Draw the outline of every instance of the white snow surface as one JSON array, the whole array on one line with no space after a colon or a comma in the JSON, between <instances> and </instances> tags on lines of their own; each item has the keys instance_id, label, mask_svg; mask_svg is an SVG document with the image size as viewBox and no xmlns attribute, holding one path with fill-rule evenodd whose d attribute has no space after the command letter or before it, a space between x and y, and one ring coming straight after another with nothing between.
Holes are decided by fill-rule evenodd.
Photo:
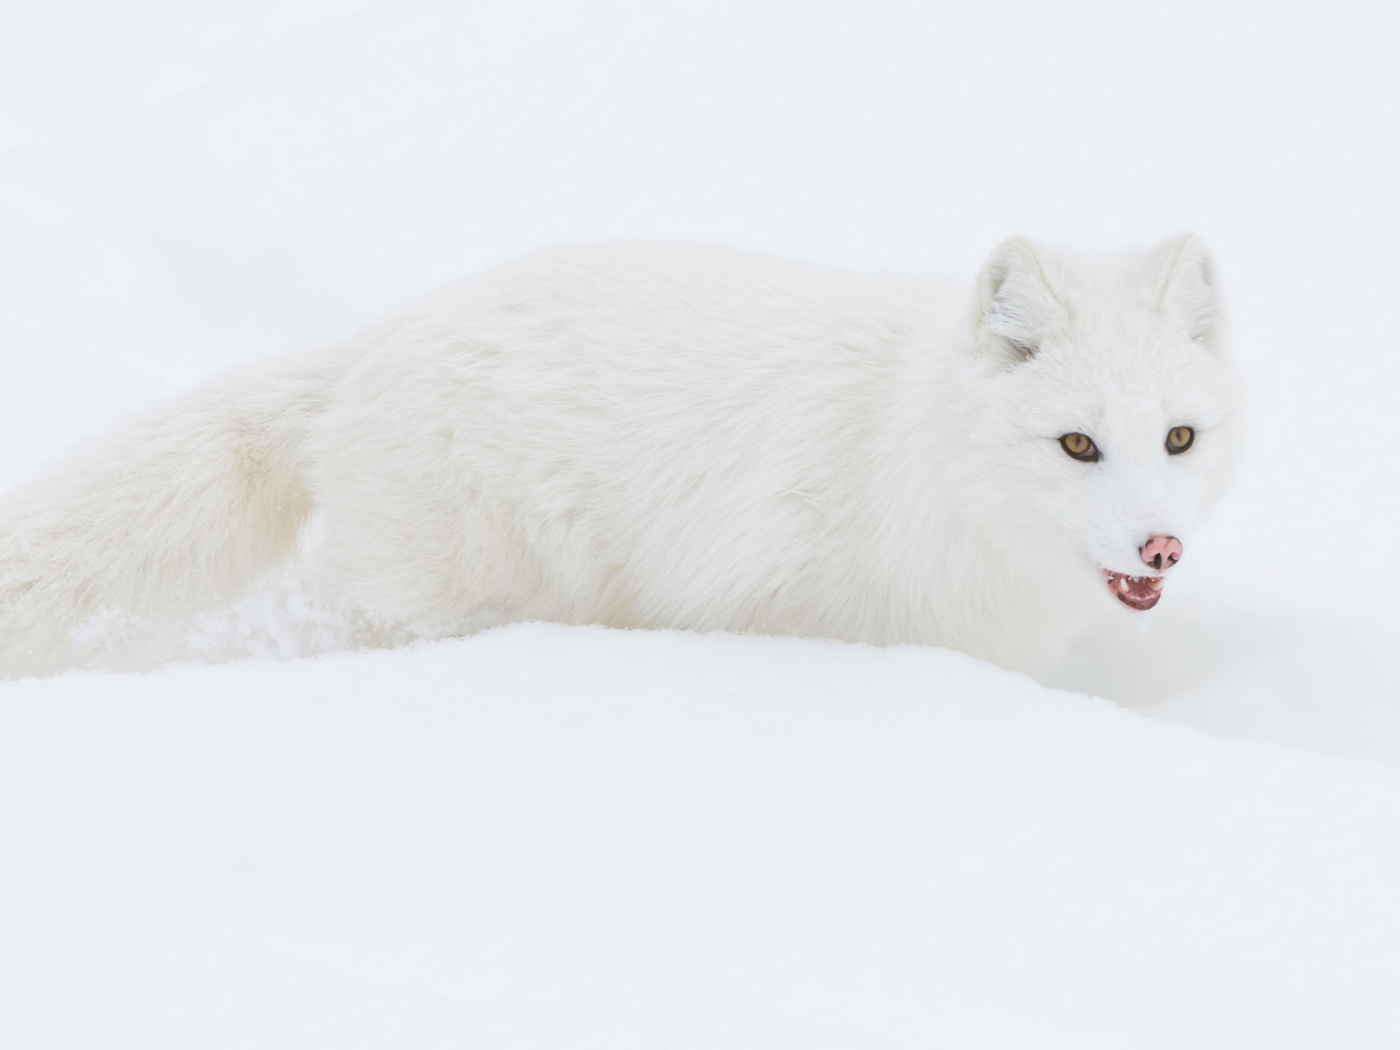
<instances>
[{"instance_id":1,"label":"white snow surface","mask_svg":"<svg viewBox=\"0 0 1400 1050\"><path fill-rule=\"evenodd\" d=\"M167 668L0 683L0 1045L20 1047L766 1048L1395 1046L1400 1044L1400 690L1390 648L1400 622L1400 458L1393 453L1400 371L1392 314L1399 281L1400 66L1391 55L1400 9L1367 4L876 4L214 0L198 5L19 0L0 19L0 488L36 475L105 426L235 364L337 339L422 290L542 245L616 237L700 239L854 267L969 277L994 244L1012 233L1091 250L1144 245L1191 228L1217 251L1250 400L1252 445L1233 496L1137 631L1097 632L1044 684L942 650L522 625L390 651L343 651L333 623L271 586L169 643Z\"/></svg>"}]
</instances>

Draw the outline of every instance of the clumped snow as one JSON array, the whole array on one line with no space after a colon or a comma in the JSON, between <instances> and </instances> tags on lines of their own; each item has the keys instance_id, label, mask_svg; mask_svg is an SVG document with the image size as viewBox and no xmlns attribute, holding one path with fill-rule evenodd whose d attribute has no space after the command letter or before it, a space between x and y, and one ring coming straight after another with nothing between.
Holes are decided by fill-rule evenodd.
<instances>
[{"instance_id":1,"label":"clumped snow","mask_svg":"<svg viewBox=\"0 0 1400 1050\"><path fill-rule=\"evenodd\" d=\"M346 651L356 629L282 580L148 648L168 668L0 683L0 1043L28 1047L471 1047L1390 1046L1400 1033L1400 691L1389 654L1400 618L1400 458L1392 455L1400 359L1392 344L1400 74L1389 52L1400 14L1355 3L1318 11L1246 5L939 5L523 3L479 6L420 0L96 4L69 0L6 11L0 51L0 488L34 477L107 425L236 363L333 340L433 285L545 244L613 237L689 237L852 266L968 276L998 240L1013 233L1098 251L1195 229L1217 250L1250 401L1252 444L1233 499L1195 545L1158 610L1131 623L1112 617L1044 684L943 651L523 625L384 651ZM94 648L141 624L96 624Z\"/></svg>"}]
</instances>

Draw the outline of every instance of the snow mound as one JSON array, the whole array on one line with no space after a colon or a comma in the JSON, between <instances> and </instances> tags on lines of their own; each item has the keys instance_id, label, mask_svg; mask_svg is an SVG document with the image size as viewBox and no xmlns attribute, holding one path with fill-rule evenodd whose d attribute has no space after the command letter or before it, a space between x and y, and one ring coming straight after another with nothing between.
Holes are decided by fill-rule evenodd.
<instances>
[{"instance_id":1,"label":"snow mound","mask_svg":"<svg viewBox=\"0 0 1400 1050\"><path fill-rule=\"evenodd\" d=\"M398 651L169 670L146 676L72 675L11 685L0 708L0 797L26 800L0 811L0 837L20 863L2 869L6 963L26 995L3 999L0 1026L22 1045L242 1045L259 1033L276 1045L380 1046L431 1038L505 1047L581 1045L752 1046L1371 1046L1400 1036L1399 772L1265 745L1227 742L1137 717L1108 702L1052 690L954 653L819 642L524 625Z\"/></svg>"}]
</instances>

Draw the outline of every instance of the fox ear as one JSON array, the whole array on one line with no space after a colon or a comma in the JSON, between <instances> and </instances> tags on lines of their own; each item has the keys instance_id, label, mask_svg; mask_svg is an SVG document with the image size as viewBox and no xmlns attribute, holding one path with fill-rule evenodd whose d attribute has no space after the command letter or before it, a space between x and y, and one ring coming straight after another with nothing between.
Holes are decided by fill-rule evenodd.
<instances>
[{"instance_id":1,"label":"fox ear","mask_svg":"<svg viewBox=\"0 0 1400 1050\"><path fill-rule=\"evenodd\" d=\"M1216 265L1203 241L1197 236L1188 234L1163 243L1155 252L1163 273L1159 304L1161 311L1181 324L1191 338L1211 348L1216 348L1222 340L1223 321Z\"/></svg>"},{"instance_id":2,"label":"fox ear","mask_svg":"<svg viewBox=\"0 0 1400 1050\"><path fill-rule=\"evenodd\" d=\"M1046 281L1040 259L1032 245L1018 237L1004 242L989 256L979 276L975 300L974 339L978 351L1009 366L1029 360L1038 351L1042 338L1066 319L1064 310Z\"/></svg>"}]
</instances>

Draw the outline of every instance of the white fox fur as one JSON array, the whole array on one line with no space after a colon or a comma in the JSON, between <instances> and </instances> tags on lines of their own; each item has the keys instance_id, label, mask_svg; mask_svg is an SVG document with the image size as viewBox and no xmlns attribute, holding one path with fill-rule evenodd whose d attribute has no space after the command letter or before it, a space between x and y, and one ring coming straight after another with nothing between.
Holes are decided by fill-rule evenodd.
<instances>
[{"instance_id":1,"label":"white fox fur","mask_svg":"<svg viewBox=\"0 0 1400 1050\"><path fill-rule=\"evenodd\" d=\"M1145 536L1168 532L1191 548L1191 528L1223 487L1235 441L1234 383L1223 345L1216 271L1200 241L1186 236L1147 253L1089 262L1009 240L991 256L972 292L912 279L866 276L697 246L619 244L544 252L447 288L346 344L226 378L121 431L0 507L0 674L46 673L72 664L74 630L107 610L165 622L230 599L292 557L313 513L321 535L310 570L325 593L385 620L441 633L505 618L634 627L768 632L948 646L1032 672L1044 666L1097 609L1114 605L1103 572L1133 573ZM1070 459L1058 441L1069 432L1090 434L1103 453L1097 464ZM1170 427L1190 425L1198 435L1189 453L1168 457L1162 442Z\"/></svg>"}]
</instances>

